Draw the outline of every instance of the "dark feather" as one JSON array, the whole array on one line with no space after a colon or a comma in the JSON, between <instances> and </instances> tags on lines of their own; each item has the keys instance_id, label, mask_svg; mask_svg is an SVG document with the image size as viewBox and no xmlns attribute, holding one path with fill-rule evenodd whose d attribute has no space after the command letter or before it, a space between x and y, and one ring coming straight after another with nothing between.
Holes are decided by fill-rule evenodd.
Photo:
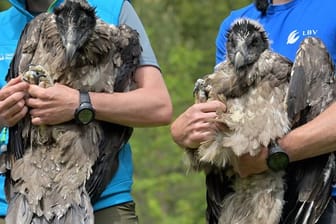
<instances>
[{"instance_id":1,"label":"dark feather","mask_svg":"<svg viewBox=\"0 0 336 224\"><path fill-rule=\"evenodd\" d=\"M86 188L91 198L92 203L96 202L103 191L112 178L119 165L118 157L118 153L121 148L124 147L127 142L131 136L134 128L118 125L117 124L101 123L102 127L106 136L100 144L100 154L92 169L94 175L91 175L86 185Z\"/></svg>"},{"instance_id":2,"label":"dark feather","mask_svg":"<svg viewBox=\"0 0 336 224\"><path fill-rule=\"evenodd\" d=\"M215 168L206 174L206 198L207 204L206 215L207 223L212 224L218 223L217 222L220 217L222 208L223 208L222 202L225 196L233 192L233 190L231 187L231 181L226 174L226 171L223 169L219 169Z\"/></svg>"},{"instance_id":3,"label":"dark feather","mask_svg":"<svg viewBox=\"0 0 336 224\"><path fill-rule=\"evenodd\" d=\"M299 126L313 119L326 109L330 104L334 102L336 94L335 72L333 63L329 54L325 46L321 40L317 38L311 37L304 40L301 44L296 56L292 71L292 76L288 93L288 114L293 123L294 127ZM293 163L289 168L287 174L287 182L288 188L286 198L288 201L284 210L284 223L292 224L299 223L305 223L309 224L316 223L325 210L331 198L331 186L335 176L335 158L334 153L324 155Z\"/></svg>"},{"instance_id":4,"label":"dark feather","mask_svg":"<svg viewBox=\"0 0 336 224\"><path fill-rule=\"evenodd\" d=\"M288 112L289 116L293 122L297 122L299 124L294 124L295 126L304 124L302 122L298 122L300 117L304 117L305 121L310 121L326 109L335 98L336 93L335 72L334 66L331 58L327 50L322 41L316 38L306 38L301 44L296 56L294 65L293 66L287 102L288 106Z\"/></svg>"},{"instance_id":5,"label":"dark feather","mask_svg":"<svg viewBox=\"0 0 336 224\"><path fill-rule=\"evenodd\" d=\"M287 176L287 186L288 190L286 192L285 199L287 202L283 214L283 224L299 224L303 223L310 224L317 222L325 210L331 198L331 187L335 174L335 157L333 153L293 163L288 169Z\"/></svg>"}]
</instances>

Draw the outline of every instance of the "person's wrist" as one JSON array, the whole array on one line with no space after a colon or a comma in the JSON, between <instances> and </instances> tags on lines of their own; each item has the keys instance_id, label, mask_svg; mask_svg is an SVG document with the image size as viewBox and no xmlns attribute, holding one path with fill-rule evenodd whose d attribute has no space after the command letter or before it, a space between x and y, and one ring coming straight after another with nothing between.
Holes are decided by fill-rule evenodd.
<instances>
[{"instance_id":1,"label":"person's wrist","mask_svg":"<svg viewBox=\"0 0 336 224\"><path fill-rule=\"evenodd\" d=\"M289 157L286 151L279 145L278 140L278 139L274 140L271 140L268 146L267 145L268 151L268 155L266 161L266 163L269 169L276 172L279 171L285 170L287 167L289 163Z\"/></svg>"},{"instance_id":2,"label":"person's wrist","mask_svg":"<svg viewBox=\"0 0 336 224\"><path fill-rule=\"evenodd\" d=\"M261 151L261 157L260 155L261 161L259 164L260 164L260 172L263 172L269 169L267 163L268 152L268 148L267 147L263 147Z\"/></svg>"}]
</instances>

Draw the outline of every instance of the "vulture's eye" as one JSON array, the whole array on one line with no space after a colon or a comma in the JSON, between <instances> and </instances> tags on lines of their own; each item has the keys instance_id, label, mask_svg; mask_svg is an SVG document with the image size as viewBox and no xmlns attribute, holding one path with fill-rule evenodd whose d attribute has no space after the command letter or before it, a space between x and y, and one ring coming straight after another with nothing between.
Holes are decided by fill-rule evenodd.
<instances>
[{"instance_id":1,"label":"vulture's eye","mask_svg":"<svg viewBox=\"0 0 336 224\"><path fill-rule=\"evenodd\" d=\"M254 38L252 41L251 45L252 47L256 47L259 43L259 39Z\"/></svg>"},{"instance_id":2,"label":"vulture's eye","mask_svg":"<svg viewBox=\"0 0 336 224\"><path fill-rule=\"evenodd\" d=\"M236 41L232 38L231 37L229 43L231 43L231 45L234 49L235 48L237 44L236 45Z\"/></svg>"}]
</instances>

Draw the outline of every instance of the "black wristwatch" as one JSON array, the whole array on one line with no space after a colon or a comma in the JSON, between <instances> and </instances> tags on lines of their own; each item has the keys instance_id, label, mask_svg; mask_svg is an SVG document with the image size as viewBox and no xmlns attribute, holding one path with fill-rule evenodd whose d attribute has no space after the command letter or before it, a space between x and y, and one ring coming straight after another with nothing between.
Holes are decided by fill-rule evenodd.
<instances>
[{"instance_id":1,"label":"black wristwatch","mask_svg":"<svg viewBox=\"0 0 336 224\"><path fill-rule=\"evenodd\" d=\"M75 120L78 124L85 125L89 124L90 122L94 120L95 116L95 111L91 104L90 97L87 91L80 91L80 99L79 97L80 102L79 106L75 111L75 115L74 113Z\"/></svg>"},{"instance_id":2,"label":"black wristwatch","mask_svg":"<svg viewBox=\"0 0 336 224\"><path fill-rule=\"evenodd\" d=\"M267 164L268 168L269 168L274 171L278 171L285 170L287 167L289 163L289 158L286 152L279 146L275 140L271 140L271 141L268 146L268 151Z\"/></svg>"}]
</instances>

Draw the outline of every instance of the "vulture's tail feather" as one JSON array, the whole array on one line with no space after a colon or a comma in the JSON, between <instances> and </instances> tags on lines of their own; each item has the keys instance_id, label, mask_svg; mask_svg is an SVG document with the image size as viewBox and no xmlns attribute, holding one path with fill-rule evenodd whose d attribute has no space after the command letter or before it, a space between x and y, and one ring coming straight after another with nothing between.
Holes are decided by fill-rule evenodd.
<instances>
[{"instance_id":1,"label":"vulture's tail feather","mask_svg":"<svg viewBox=\"0 0 336 224\"><path fill-rule=\"evenodd\" d=\"M312 158L307 161L301 161L299 165L289 171L289 175L293 177L289 179L289 184L288 191L288 215L285 214L284 224L312 224L317 222L325 210L331 198L331 189L332 181L334 180L336 171L335 166L335 156L333 152L332 153L318 157ZM289 198L296 198L295 202Z\"/></svg>"},{"instance_id":2,"label":"vulture's tail feather","mask_svg":"<svg viewBox=\"0 0 336 224\"><path fill-rule=\"evenodd\" d=\"M13 202L9 204L9 206L6 218L6 224L52 224L73 224L94 224L94 220L92 207L90 203L90 198L86 193L82 193L82 203L71 206L68 208L62 208L67 211L63 214L56 216L59 214L52 214L45 211L32 211L31 207L23 194L17 194L12 198ZM86 208L92 209L88 211Z\"/></svg>"},{"instance_id":3,"label":"vulture's tail feather","mask_svg":"<svg viewBox=\"0 0 336 224\"><path fill-rule=\"evenodd\" d=\"M222 206L223 208L222 202L225 196L233 191L231 187L232 180L230 180L226 173L225 169L220 169L214 168L214 169L207 173L206 177L207 195L206 193L207 200L207 204L206 215L208 222L209 223L213 223L218 222L215 220L218 220L221 214Z\"/></svg>"},{"instance_id":4,"label":"vulture's tail feather","mask_svg":"<svg viewBox=\"0 0 336 224\"><path fill-rule=\"evenodd\" d=\"M105 137L103 141L99 145L100 150L99 155L92 169L92 174L86 184L86 189L90 196L92 203L96 202L107 185L111 180L117 169L119 164L118 159L119 152L127 143L133 132L133 128L115 124L110 124L102 121L102 127L104 131Z\"/></svg>"}]
</instances>

